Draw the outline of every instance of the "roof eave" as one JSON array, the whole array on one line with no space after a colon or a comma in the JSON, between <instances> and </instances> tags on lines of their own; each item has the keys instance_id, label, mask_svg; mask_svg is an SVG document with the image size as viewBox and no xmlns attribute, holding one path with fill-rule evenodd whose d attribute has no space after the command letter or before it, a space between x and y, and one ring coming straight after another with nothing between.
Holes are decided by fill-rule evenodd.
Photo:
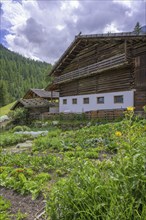
<instances>
[{"instance_id":1,"label":"roof eave","mask_svg":"<svg viewBox=\"0 0 146 220\"><path fill-rule=\"evenodd\" d=\"M54 70L58 69L63 62L65 58L66 59L67 54L70 54L73 50L76 45L76 44L79 40L79 35L77 36L75 36L75 38L69 46L58 60L54 66L53 67L50 73L49 72L49 76L53 75L54 74Z\"/></svg>"}]
</instances>

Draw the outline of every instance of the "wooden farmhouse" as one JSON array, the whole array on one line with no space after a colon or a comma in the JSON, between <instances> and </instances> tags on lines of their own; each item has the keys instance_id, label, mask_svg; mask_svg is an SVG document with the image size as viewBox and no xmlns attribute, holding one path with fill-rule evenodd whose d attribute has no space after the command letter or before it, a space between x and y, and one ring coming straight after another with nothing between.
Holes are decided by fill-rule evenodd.
<instances>
[{"instance_id":1,"label":"wooden farmhouse","mask_svg":"<svg viewBox=\"0 0 146 220\"><path fill-rule=\"evenodd\" d=\"M47 99L49 101L54 102L52 101L57 101L59 98L59 93L57 92L51 91L47 91L43 89L29 89L25 95L24 95L23 99L27 99L40 98Z\"/></svg>"},{"instance_id":2,"label":"wooden farmhouse","mask_svg":"<svg viewBox=\"0 0 146 220\"><path fill-rule=\"evenodd\" d=\"M41 117L42 114L47 113L45 114L52 113L58 113L59 110L58 109L59 93L57 92L51 91L47 91L43 89L29 89L27 93L25 94L23 98L19 100L12 106L11 110L15 110L18 108L24 108L28 110L28 115L32 118L37 118Z\"/></svg>"},{"instance_id":3,"label":"wooden farmhouse","mask_svg":"<svg viewBox=\"0 0 146 220\"><path fill-rule=\"evenodd\" d=\"M30 118L40 118L41 114L51 112L51 113L58 112L58 103L49 102L48 100L40 98L34 98L30 99L21 99L16 102L12 107L11 110L16 110L18 108L24 108L28 110L28 114Z\"/></svg>"},{"instance_id":4,"label":"wooden farmhouse","mask_svg":"<svg viewBox=\"0 0 146 220\"><path fill-rule=\"evenodd\" d=\"M74 112L72 113L86 112L119 111L123 110L129 106L133 106L138 111L142 111L145 104L146 106L146 34L142 33L138 35L131 32L126 33L85 35L78 35L60 58L51 71L50 75L54 76L54 80L52 84L49 88L60 93L59 102L59 112Z\"/></svg>"}]
</instances>

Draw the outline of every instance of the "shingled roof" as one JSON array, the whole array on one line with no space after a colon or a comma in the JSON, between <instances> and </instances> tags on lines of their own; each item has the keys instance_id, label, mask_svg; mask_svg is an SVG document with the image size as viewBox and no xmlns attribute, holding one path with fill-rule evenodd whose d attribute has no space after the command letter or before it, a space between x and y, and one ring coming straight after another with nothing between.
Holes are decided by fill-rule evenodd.
<instances>
[{"instance_id":1,"label":"shingled roof","mask_svg":"<svg viewBox=\"0 0 146 220\"><path fill-rule=\"evenodd\" d=\"M48 100L40 98L35 98L31 99L21 99L16 102L12 107L11 110L15 110L17 107L32 108L36 108L40 107L38 108L45 107L51 107L56 105L56 103L50 103Z\"/></svg>"},{"instance_id":2,"label":"shingled roof","mask_svg":"<svg viewBox=\"0 0 146 220\"><path fill-rule=\"evenodd\" d=\"M51 93L51 91L47 91L43 89L29 89L27 93L25 94L23 98L25 99L28 94L28 93L32 92L36 94L38 97L43 98L59 98L59 93L57 92L52 91Z\"/></svg>"}]
</instances>

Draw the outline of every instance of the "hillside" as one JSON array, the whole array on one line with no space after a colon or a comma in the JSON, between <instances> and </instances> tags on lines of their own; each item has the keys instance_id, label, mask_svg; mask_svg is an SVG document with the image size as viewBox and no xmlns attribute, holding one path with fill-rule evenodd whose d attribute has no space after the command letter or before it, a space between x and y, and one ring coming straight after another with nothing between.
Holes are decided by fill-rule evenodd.
<instances>
[{"instance_id":1,"label":"hillside","mask_svg":"<svg viewBox=\"0 0 146 220\"><path fill-rule=\"evenodd\" d=\"M13 103L9 103L9 104L2 107L0 107L0 117L4 115L7 115L9 113L10 109L14 104L16 102L11 102Z\"/></svg>"},{"instance_id":2,"label":"hillside","mask_svg":"<svg viewBox=\"0 0 146 220\"><path fill-rule=\"evenodd\" d=\"M1 93L0 100L0 106L3 106L23 96L28 89L31 88L42 88L46 87L49 82L49 79L46 80L47 73L51 70L52 65L44 62L36 61L24 57L16 53L9 50L2 45L0 43L0 64L1 68L0 73L1 77L0 84L0 89Z\"/></svg>"}]
</instances>

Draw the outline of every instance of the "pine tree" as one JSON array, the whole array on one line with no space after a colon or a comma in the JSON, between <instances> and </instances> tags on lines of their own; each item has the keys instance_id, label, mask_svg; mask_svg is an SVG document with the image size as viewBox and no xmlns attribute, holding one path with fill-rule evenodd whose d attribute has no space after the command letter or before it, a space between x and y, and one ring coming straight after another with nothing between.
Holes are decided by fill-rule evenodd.
<instances>
[{"instance_id":1,"label":"pine tree","mask_svg":"<svg viewBox=\"0 0 146 220\"><path fill-rule=\"evenodd\" d=\"M134 33L136 34L140 34L141 28L141 26L139 22L137 22L134 28Z\"/></svg>"},{"instance_id":2,"label":"pine tree","mask_svg":"<svg viewBox=\"0 0 146 220\"><path fill-rule=\"evenodd\" d=\"M18 54L11 51L10 51L1 44L0 45L0 69L1 67L0 74L0 78L2 81L0 84L0 106L2 106L9 103L10 102L20 98L24 96L28 89L33 88L45 88L49 82L49 78L45 79L45 76L48 75L48 74L51 69L51 65L47 63L28 59ZM48 70L47 72L46 74L46 70Z\"/></svg>"},{"instance_id":3,"label":"pine tree","mask_svg":"<svg viewBox=\"0 0 146 220\"><path fill-rule=\"evenodd\" d=\"M7 91L7 85L5 81L4 80L0 80L0 94L1 92L0 97L0 107L6 105L9 101L9 95Z\"/></svg>"}]
</instances>

